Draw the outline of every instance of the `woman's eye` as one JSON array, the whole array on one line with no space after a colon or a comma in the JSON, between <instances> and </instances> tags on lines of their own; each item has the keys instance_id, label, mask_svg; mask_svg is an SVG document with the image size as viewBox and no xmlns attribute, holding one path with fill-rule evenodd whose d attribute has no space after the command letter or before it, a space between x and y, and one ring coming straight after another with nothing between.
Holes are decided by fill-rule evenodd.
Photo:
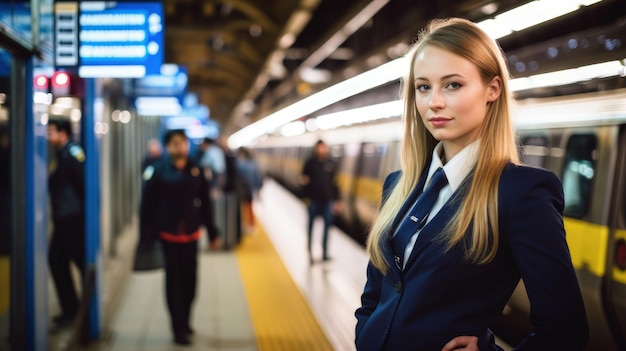
<instances>
[{"instance_id":1,"label":"woman's eye","mask_svg":"<svg viewBox=\"0 0 626 351\"><path fill-rule=\"evenodd\" d=\"M430 89L430 87L426 85L417 85L416 88L416 90L420 92L424 92Z\"/></svg>"},{"instance_id":2,"label":"woman's eye","mask_svg":"<svg viewBox=\"0 0 626 351\"><path fill-rule=\"evenodd\" d=\"M447 85L447 87L450 89L457 89L461 87L461 84L454 82L452 82Z\"/></svg>"}]
</instances>

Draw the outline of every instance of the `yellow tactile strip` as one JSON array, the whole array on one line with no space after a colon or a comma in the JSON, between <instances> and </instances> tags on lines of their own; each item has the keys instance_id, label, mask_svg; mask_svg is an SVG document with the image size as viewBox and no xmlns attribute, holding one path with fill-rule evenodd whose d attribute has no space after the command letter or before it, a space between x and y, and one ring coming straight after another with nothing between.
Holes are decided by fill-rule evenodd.
<instances>
[{"instance_id":1,"label":"yellow tactile strip","mask_svg":"<svg viewBox=\"0 0 626 351\"><path fill-rule=\"evenodd\" d=\"M257 225L256 235L244 237L236 251L239 264L241 277L246 291L253 326L257 339L259 351L306 351L311 350L330 351L332 347L324 334L301 293L297 287L265 232Z\"/></svg>"}]
</instances>

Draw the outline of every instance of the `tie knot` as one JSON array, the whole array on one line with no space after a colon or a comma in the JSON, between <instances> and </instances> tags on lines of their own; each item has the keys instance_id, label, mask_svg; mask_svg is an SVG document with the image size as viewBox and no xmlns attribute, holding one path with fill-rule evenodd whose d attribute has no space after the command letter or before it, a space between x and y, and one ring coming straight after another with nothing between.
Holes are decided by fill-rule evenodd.
<instances>
[{"instance_id":1,"label":"tie knot","mask_svg":"<svg viewBox=\"0 0 626 351\"><path fill-rule=\"evenodd\" d=\"M439 167L435 172L431 180L430 187L433 191L438 191L446 185L448 181L444 171L442 167Z\"/></svg>"}]
</instances>

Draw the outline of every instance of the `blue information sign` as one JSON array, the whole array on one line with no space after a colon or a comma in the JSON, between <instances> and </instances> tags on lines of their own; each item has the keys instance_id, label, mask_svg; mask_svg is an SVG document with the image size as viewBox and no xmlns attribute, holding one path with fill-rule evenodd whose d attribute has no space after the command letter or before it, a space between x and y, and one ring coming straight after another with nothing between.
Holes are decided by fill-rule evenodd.
<instances>
[{"instance_id":1,"label":"blue information sign","mask_svg":"<svg viewBox=\"0 0 626 351\"><path fill-rule=\"evenodd\" d=\"M163 61L164 42L163 37L164 26L162 4L158 2L139 2L133 3L109 1L84 1L80 3L79 28L79 56L80 60L79 75L83 77L106 77L115 78L142 77L148 74L158 74Z\"/></svg>"}]
</instances>

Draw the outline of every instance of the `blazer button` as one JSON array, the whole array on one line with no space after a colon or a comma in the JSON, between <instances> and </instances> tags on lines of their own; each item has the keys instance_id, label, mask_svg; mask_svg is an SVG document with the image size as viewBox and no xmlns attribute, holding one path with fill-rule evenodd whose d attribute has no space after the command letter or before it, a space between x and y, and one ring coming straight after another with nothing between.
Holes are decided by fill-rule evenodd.
<instances>
[{"instance_id":1,"label":"blazer button","mask_svg":"<svg viewBox=\"0 0 626 351\"><path fill-rule=\"evenodd\" d=\"M402 283L399 281L398 281L395 286L395 289L398 293L402 291Z\"/></svg>"}]
</instances>

